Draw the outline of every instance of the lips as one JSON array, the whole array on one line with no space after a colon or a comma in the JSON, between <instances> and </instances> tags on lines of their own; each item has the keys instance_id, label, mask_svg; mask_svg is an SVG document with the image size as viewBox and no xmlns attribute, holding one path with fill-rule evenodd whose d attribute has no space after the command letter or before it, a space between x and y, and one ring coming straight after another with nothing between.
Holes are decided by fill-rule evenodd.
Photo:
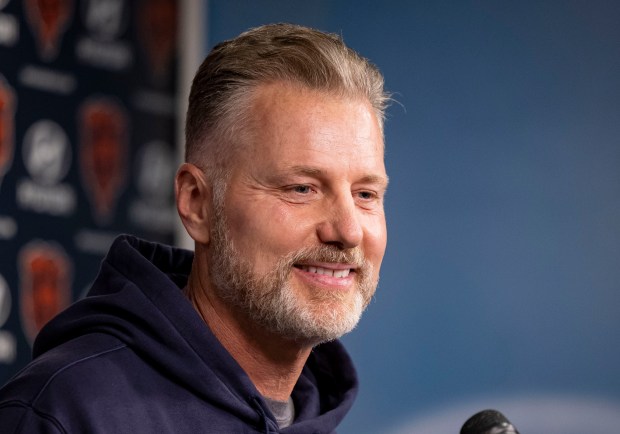
<instances>
[{"instance_id":1,"label":"lips","mask_svg":"<svg viewBox=\"0 0 620 434\"><path fill-rule=\"evenodd\" d=\"M339 287L349 286L353 281L357 281L365 276L367 267L361 250L357 248L344 251L335 249L330 246L320 246L317 248L309 248L298 251L291 259L289 263L296 269L312 284L318 283L328 285L335 285Z\"/></svg>"},{"instance_id":2,"label":"lips","mask_svg":"<svg viewBox=\"0 0 620 434\"><path fill-rule=\"evenodd\" d=\"M329 276L329 277L344 278L348 277L352 270L350 268L338 269L324 268L324 267L305 265L297 265L297 268L307 272L312 273Z\"/></svg>"}]
</instances>

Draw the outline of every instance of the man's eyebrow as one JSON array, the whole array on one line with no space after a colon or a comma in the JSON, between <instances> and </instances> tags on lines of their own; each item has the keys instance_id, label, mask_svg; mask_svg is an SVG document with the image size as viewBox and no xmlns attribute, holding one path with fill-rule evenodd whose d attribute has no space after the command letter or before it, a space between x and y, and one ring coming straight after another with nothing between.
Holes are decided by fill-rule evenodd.
<instances>
[{"instance_id":1,"label":"man's eyebrow","mask_svg":"<svg viewBox=\"0 0 620 434\"><path fill-rule=\"evenodd\" d=\"M297 165L290 168L286 170L286 173L298 175L319 176L324 174L324 171L318 168L310 166L301 165Z\"/></svg>"},{"instance_id":2,"label":"man's eyebrow","mask_svg":"<svg viewBox=\"0 0 620 434\"><path fill-rule=\"evenodd\" d=\"M298 166L293 166L285 171L285 174L296 175L303 175L310 176L319 177L325 174L325 171L319 168L310 166L300 165L296 165ZM364 176L356 182L361 183L378 184L382 186L383 188L387 188L389 182L389 178L385 175L379 175L369 174Z\"/></svg>"},{"instance_id":3,"label":"man's eyebrow","mask_svg":"<svg viewBox=\"0 0 620 434\"><path fill-rule=\"evenodd\" d=\"M359 180L360 183L376 184L381 185L386 190L389 183L389 178L387 175L383 176L377 175L366 175Z\"/></svg>"}]
</instances>

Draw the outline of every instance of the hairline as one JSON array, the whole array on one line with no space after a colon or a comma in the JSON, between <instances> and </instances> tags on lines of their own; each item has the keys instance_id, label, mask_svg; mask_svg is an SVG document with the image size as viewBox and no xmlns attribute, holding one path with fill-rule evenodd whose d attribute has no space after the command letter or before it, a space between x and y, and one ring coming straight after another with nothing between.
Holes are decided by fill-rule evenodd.
<instances>
[{"instance_id":1,"label":"hairline","mask_svg":"<svg viewBox=\"0 0 620 434\"><path fill-rule=\"evenodd\" d=\"M383 148L385 148L384 139L384 131L383 112L372 105L370 99L361 92L351 92L341 88L330 89L311 86L299 80L291 79L274 79L270 80L258 81L237 89L231 93L224 106L226 113L220 119L219 125L210 132L203 128L201 136L192 140L197 141L211 141L215 152L211 152L215 164L210 164L202 158L198 158L187 155L187 161L201 167L204 171L208 170L213 173L206 173L210 179L227 178L229 174L228 166L230 161L242 146L247 146L248 138L252 131L250 118L252 109L256 101L256 95L260 90L272 85L288 87L302 91L307 91L340 100L360 101L368 104L377 122L381 135ZM199 148L207 149L205 145L198 145ZM195 143L191 146L196 147Z\"/></svg>"}]
</instances>

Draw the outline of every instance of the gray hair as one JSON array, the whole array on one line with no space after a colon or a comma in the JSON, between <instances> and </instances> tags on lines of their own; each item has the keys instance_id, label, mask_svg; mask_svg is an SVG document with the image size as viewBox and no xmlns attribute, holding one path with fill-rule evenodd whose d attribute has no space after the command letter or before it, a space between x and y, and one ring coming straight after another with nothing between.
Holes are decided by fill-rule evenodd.
<instances>
[{"instance_id":1,"label":"gray hair","mask_svg":"<svg viewBox=\"0 0 620 434\"><path fill-rule=\"evenodd\" d=\"M284 82L335 95L341 97L366 99L373 107L382 131L386 107L390 97L384 90L384 79L377 67L345 45L340 36L293 24L271 24L248 30L234 39L222 42L213 48L198 70L191 87L186 123L186 161L199 165L211 180L223 180L227 171L226 164L228 156L233 153L245 126L253 92L259 85L277 82Z\"/></svg>"}]
</instances>

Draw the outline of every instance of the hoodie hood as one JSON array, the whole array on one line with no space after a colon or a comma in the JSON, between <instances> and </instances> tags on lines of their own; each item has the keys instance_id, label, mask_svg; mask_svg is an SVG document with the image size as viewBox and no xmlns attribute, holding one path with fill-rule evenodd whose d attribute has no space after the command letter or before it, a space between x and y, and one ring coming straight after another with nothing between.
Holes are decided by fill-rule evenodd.
<instances>
[{"instance_id":1,"label":"hoodie hood","mask_svg":"<svg viewBox=\"0 0 620 434\"><path fill-rule=\"evenodd\" d=\"M101 266L100 272L86 298L77 302L46 325L35 341L33 355L37 357L64 343L85 335L98 333L112 336L130 348L138 357L199 398L252 426L264 426L264 432L303 433L331 433L351 407L357 391L357 378L350 359L339 342L335 341L317 346L310 355L292 394L296 410L295 424L279 431L266 404L246 374L215 337L182 292L190 273L193 257L192 252L145 241L126 235L116 239Z\"/></svg>"}]
</instances>

